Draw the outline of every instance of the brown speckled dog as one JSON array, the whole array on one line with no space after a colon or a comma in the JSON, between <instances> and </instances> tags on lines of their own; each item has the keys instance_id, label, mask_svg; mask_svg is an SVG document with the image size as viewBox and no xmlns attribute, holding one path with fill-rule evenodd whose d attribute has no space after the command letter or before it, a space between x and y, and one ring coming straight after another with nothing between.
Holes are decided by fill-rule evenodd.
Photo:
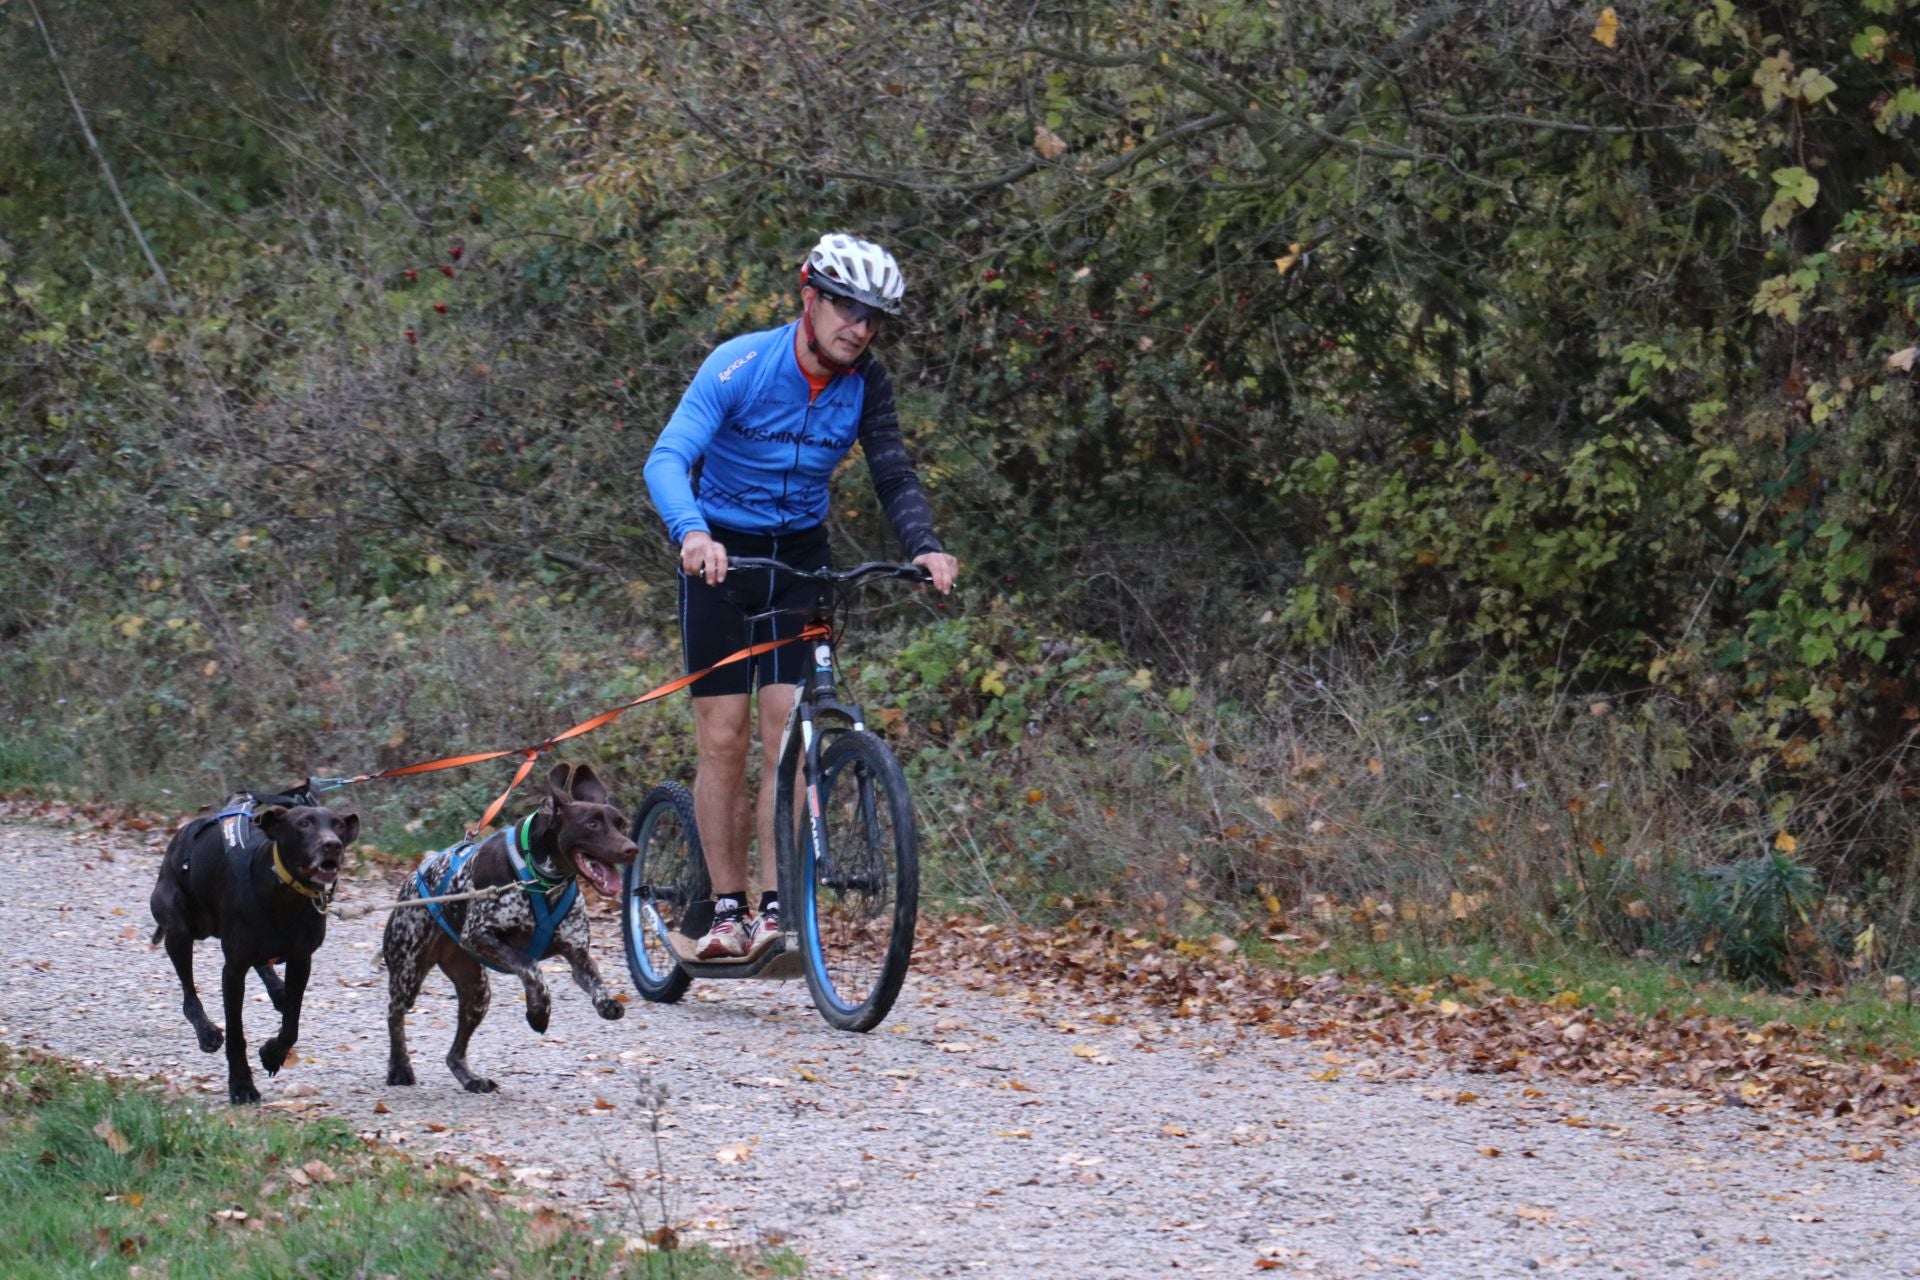
<instances>
[{"instance_id":1,"label":"brown speckled dog","mask_svg":"<svg viewBox=\"0 0 1920 1280\"><path fill-rule=\"evenodd\" d=\"M383 949L389 976L390 1085L415 1085L406 1042L405 1020L429 971L437 964L454 984L458 998L458 1029L445 1061L466 1091L493 1092L495 1081L473 1074L466 1060L467 1043L488 1012L491 993L485 966L516 975L525 988L527 1023L539 1034L549 1026L550 996L536 963L552 953L566 957L576 983L591 997L602 1019L622 1018L625 1007L612 997L589 951L589 923L576 886L576 876L610 899L620 894L620 866L633 861L637 850L626 834L627 820L589 767L558 765L547 775L549 794L538 811L473 846L465 843L430 855L403 889L400 900L461 893L521 881L529 889L495 898L393 910L385 931Z\"/></svg>"}]
</instances>

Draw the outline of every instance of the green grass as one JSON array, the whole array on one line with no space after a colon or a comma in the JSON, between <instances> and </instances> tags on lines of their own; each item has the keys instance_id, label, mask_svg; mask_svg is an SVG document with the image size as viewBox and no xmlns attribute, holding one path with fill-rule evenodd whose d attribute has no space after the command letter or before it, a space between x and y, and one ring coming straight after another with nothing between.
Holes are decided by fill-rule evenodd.
<instances>
[{"instance_id":1,"label":"green grass","mask_svg":"<svg viewBox=\"0 0 1920 1280\"><path fill-rule=\"evenodd\" d=\"M53 753L65 751L62 744L51 745L10 735L0 736L0 790L10 790L29 787L46 782L53 775L51 766L58 767L50 758Z\"/></svg>"},{"instance_id":2,"label":"green grass","mask_svg":"<svg viewBox=\"0 0 1920 1280\"><path fill-rule=\"evenodd\" d=\"M1911 1001L1890 999L1882 990L1856 985L1833 991L1794 993L1746 987L1657 960L1623 958L1596 948L1567 945L1518 960L1488 945L1458 945L1335 938L1327 948L1305 958L1264 947L1248 951L1254 959L1298 970L1326 969L1401 986L1430 986L1470 994L1487 989L1543 1002L1561 999L1609 1016L1621 1008L1635 1016L1675 1018L1703 1014L1761 1024L1780 1020L1819 1037L1836 1053L1920 1057L1920 1012Z\"/></svg>"},{"instance_id":3,"label":"green grass","mask_svg":"<svg viewBox=\"0 0 1920 1280\"><path fill-rule=\"evenodd\" d=\"M720 1280L802 1273L796 1258L784 1254L743 1264L705 1249L620 1256L619 1239L633 1224L596 1238L560 1216L506 1204L454 1170L420 1167L397 1155L372 1149L335 1121L291 1122L241 1110L209 1109L141 1087L97 1079L0 1047L0 1239L6 1239L8 1277L128 1276L133 1266L177 1280L214 1275L224 1280L280 1280L286 1276L420 1278L475 1275L514 1280L584 1277Z\"/></svg>"}]
</instances>

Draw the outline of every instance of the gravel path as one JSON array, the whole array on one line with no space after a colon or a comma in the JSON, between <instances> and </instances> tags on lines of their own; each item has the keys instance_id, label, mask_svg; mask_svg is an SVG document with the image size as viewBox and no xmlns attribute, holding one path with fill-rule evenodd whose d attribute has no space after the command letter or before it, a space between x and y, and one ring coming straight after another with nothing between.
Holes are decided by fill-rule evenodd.
<instances>
[{"instance_id":1,"label":"gravel path","mask_svg":"<svg viewBox=\"0 0 1920 1280\"><path fill-rule=\"evenodd\" d=\"M260 1085L268 1108L337 1116L373 1139L502 1174L637 1235L669 1217L683 1235L730 1243L782 1243L806 1256L816 1277L1112 1277L1407 1274L1448 1275L1920 1276L1920 1150L1892 1138L1706 1105L1684 1094L1457 1073L1411 1056L1367 1060L1266 1031L1169 1020L1146 1005L1099 1005L976 975L914 972L890 1021L868 1036L833 1034L813 1011L803 983L699 983L677 1008L632 1003L624 1021L606 1024L553 964L553 1027L539 1038L524 1025L518 993L496 977L494 1011L473 1042L473 1064L502 1083L494 1096L465 1095L439 1060L452 1032L452 989L436 975L409 1020L419 1087L385 1086L385 973L374 965L383 916L336 923L315 967L296 1064ZM55 1052L111 1071L170 1080L224 1105L224 1059L197 1052L146 905L163 837L0 821L0 1041ZM629 991L614 918L595 918L595 947L617 989ZM276 1022L256 983L247 1031L255 1050ZM348 882L341 901L387 901L385 875ZM218 1015L218 977L212 941L200 950L202 995Z\"/></svg>"}]
</instances>

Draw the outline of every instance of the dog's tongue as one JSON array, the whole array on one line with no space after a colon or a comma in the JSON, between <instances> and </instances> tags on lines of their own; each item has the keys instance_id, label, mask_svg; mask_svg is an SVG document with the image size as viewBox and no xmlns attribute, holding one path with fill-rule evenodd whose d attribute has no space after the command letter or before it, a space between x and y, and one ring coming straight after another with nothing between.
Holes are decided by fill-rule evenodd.
<instances>
[{"instance_id":1,"label":"dog's tongue","mask_svg":"<svg viewBox=\"0 0 1920 1280\"><path fill-rule=\"evenodd\" d=\"M617 898L620 891L619 874L615 868L585 855L577 855L576 862L580 874L602 895L609 898Z\"/></svg>"}]
</instances>

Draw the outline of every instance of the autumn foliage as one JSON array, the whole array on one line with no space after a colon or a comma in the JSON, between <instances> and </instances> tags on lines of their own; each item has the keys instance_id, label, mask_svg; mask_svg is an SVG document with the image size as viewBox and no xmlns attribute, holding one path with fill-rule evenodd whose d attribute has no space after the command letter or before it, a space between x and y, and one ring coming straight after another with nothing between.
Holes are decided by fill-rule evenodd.
<instances>
[{"instance_id":1,"label":"autumn foliage","mask_svg":"<svg viewBox=\"0 0 1920 1280\"><path fill-rule=\"evenodd\" d=\"M1390 902L1402 927L1464 900L1499 934L1569 928L1619 949L1717 956L1728 970L1783 980L1879 966L1907 953L1920 877L1910 826L1916 611L1914 379L1920 340L1920 84L1909 2L1658 0L1635 6L1387 0L1075 6L472 5L213 5L159 18L142 5L44 3L52 44L13 6L0 71L24 105L0 124L0 315L7 557L0 564L0 775L18 780L287 770L520 740L526 722L567 723L671 663L669 563L637 479L638 462L698 358L719 337L789 315L798 253L822 229L856 227L899 248L916 320L886 341L911 436L971 585L962 608L871 643L918 773L976 806L946 840L956 892L1048 895L1095 883L1178 925L1185 903ZM856 469L832 520L850 555L892 550ZM607 745L651 772L681 758L665 731Z\"/></svg>"}]
</instances>

